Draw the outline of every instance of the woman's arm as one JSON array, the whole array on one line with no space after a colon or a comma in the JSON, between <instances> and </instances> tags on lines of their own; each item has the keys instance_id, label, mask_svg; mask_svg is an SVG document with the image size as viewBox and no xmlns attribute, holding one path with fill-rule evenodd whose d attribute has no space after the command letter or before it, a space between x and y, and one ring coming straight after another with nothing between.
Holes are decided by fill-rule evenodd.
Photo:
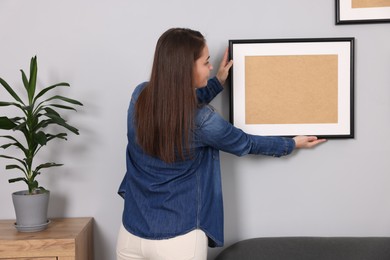
<instances>
[{"instance_id":1,"label":"woman's arm","mask_svg":"<svg viewBox=\"0 0 390 260\"><path fill-rule=\"evenodd\" d=\"M209 145L219 150L241 156L248 154L259 154L277 157L288 155L296 148L311 148L327 140L324 139L319 139L314 136L297 136L293 138L281 137L272 136L272 137L247 134L243 131L225 120L217 113L210 108L203 108L203 119L198 127L198 132L199 141L206 145Z\"/></svg>"},{"instance_id":2,"label":"woman's arm","mask_svg":"<svg viewBox=\"0 0 390 260\"><path fill-rule=\"evenodd\" d=\"M228 61L228 49L226 49L224 55L224 56L220 64L216 77L213 78L208 81L208 85L206 87L202 88L198 88L196 91L198 102L202 104L207 104L218 94L223 90L223 85L225 82L229 74L229 71L233 64L232 60Z\"/></svg>"},{"instance_id":3,"label":"woman's arm","mask_svg":"<svg viewBox=\"0 0 390 260\"><path fill-rule=\"evenodd\" d=\"M223 87L220 83L216 77L215 77L208 80L208 83L206 87L196 89L196 93L198 100L199 103L202 104L207 104L211 102L223 89Z\"/></svg>"}]
</instances>

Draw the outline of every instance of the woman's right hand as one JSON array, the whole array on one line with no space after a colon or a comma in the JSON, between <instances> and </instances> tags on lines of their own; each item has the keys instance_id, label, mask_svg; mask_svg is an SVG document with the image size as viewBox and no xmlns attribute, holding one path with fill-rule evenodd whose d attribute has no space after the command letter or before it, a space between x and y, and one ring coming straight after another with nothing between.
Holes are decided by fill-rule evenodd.
<instances>
[{"instance_id":1,"label":"woman's right hand","mask_svg":"<svg viewBox=\"0 0 390 260\"><path fill-rule=\"evenodd\" d=\"M326 141L326 139L319 139L315 136L297 136L292 139L294 139L296 148L311 148L317 145Z\"/></svg>"},{"instance_id":2,"label":"woman's right hand","mask_svg":"<svg viewBox=\"0 0 390 260\"><path fill-rule=\"evenodd\" d=\"M226 48L223 58L221 62L216 76L218 80L221 84L222 85L224 84L229 74L229 70L232 66L233 64L233 60L228 60L228 48Z\"/></svg>"}]
</instances>

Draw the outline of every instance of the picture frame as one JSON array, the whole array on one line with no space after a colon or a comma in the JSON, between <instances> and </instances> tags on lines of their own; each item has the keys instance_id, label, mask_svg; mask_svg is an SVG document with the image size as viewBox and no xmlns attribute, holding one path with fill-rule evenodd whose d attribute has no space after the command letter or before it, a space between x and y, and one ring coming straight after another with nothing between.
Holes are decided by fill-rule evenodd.
<instances>
[{"instance_id":1,"label":"picture frame","mask_svg":"<svg viewBox=\"0 0 390 260\"><path fill-rule=\"evenodd\" d=\"M390 22L390 0L336 0L336 25L345 24L373 23L386 23Z\"/></svg>"},{"instance_id":2,"label":"picture frame","mask_svg":"<svg viewBox=\"0 0 390 260\"><path fill-rule=\"evenodd\" d=\"M325 138L354 138L354 37L345 37L343 38L276 39L247 39L229 40L229 54L234 63L230 76L231 95L230 102L230 120L232 124L250 134L269 136L281 136L314 135Z\"/></svg>"}]
</instances>

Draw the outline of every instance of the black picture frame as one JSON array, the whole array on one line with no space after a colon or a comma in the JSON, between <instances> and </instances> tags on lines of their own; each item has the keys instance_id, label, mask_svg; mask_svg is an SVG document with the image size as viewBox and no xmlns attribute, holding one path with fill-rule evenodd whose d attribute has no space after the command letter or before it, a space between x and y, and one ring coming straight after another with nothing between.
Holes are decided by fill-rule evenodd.
<instances>
[{"instance_id":1,"label":"black picture frame","mask_svg":"<svg viewBox=\"0 0 390 260\"><path fill-rule=\"evenodd\" d=\"M359 3L360 0L335 0L336 10L336 25L350 24L379 23L390 23L390 6L388 3L381 1L372 1L371 5L368 5L366 0L364 3L366 4Z\"/></svg>"},{"instance_id":2,"label":"black picture frame","mask_svg":"<svg viewBox=\"0 0 390 260\"><path fill-rule=\"evenodd\" d=\"M273 39L239 39L229 40L229 54L234 63L230 76L231 95L230 100L230 120L232 124L250 134L269 136L281 136L314 135L325 138L354 138L354 45L355 39L351 37L337 38ZM290 110L303 115L299 117L291 116ZM316 90L323 93L328 98L322 101L322 94L318 95ZM328 87L327 78L333 78L333 83ZM293 86L302 86L299 90L295 90ZM321 67L312 71L312 67ZM310 90L314 95L308 96ZM313 114L305 112L313 110ZM267 77L270 73L274 77ZM327 91L333 93L328 96ZM284 95L278 94L281 90ZM300 101L296 102L298 96ZM310 102L310 106L305 105ZM327 109L328 104L331 109ZM309 76L310 80L306 80Z\"/></svg>"}]
</instances>

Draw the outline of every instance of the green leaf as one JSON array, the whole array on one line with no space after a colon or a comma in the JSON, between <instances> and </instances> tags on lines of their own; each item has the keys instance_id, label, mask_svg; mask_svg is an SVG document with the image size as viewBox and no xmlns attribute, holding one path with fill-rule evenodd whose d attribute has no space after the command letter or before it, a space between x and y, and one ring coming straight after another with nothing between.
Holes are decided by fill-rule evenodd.
<instances>
[{"instance_id":1,"label":"green leaf","mask_svg":"<svg viewBox=\"0 0 390 260\"><path fill-rule=\"evenodd\" d=\"M31 181L33 182L29 181L28 182L29 193L31 194L34 193L37 188L38 190L39 185L37 181L35 180Z\"/></svg>"},{"instance_id":2,"label":"green leaf","mask_svg":"<svg viewBox=\"0 0 390 260\"><path fill-rule=\"evenodd\" d=\"M52 114L44 114L47 116L51 119L52 119L54 123L59 125L78 135L79 133L78 129L66 123L66 122L63 118L56 116Z\"/></svg>"},{"instance_id":3,"label":"green leaf","mask_svg":"<svg viewBox=\"0 0 390 260\"><path fill-rule=\"evenodd\" d=\"M15 146L21 149L23 153L27 154L26 153L26 149L19 143L17 142L15 143L11 143L5 144L0 146L0 148L5 149L6 149L12 146Z\"/></svg>"},{"instance_id":4,"label":"green leaf","mask_svg":"<svg viewBox=\"0 0 390 260\"><path fill-rule=\"evenodd\" d=\"M26 122L26 118L24 117L16 117L12 118L8 118L17 125L21 124L25 122Z\"/></svg>"},{"instance_id":5,"label":"green leaf","mask_svg":"<svg viewBox=\"0 0 390 260\"><path fill-rule=\"evenodd\" d=\"M17 169L22 170L20 171L25 172L25 170L18 165L7 165L6 168L6 170Z\"/></svg>"},{"instance_id":6,"label":"green leaf","mask_svg":"<svg viewBox=\"0 0 390 260\"><path fill-rule=\"evenodd\" d=\"M23 107L18 103L12 102L6 102L0 101L0 106L15 106L21 108Z\"/></svg>"},{"instance_id":7,"label":"green leaf","mask_svg":"<svg viewBox=\"0 0 390 260\"><path fill-rule=\"evenodd\" d=\"M21 71L22 75L22 79L24 86L26 90L27 91L28 91L29 85L28 79L27 79L26 75L22 69Z\"/></svg>"},{"instance_id":8,"label":"green leaf","mask_svg":"<svg viewBox=\"0 0 390 260\"><path fill-rule=\"evenodd\" d=\"M46 106L51 106L63 109L72 110L77 111L75 108L67 106L56 104L50 104Z\"/></svg>"},{"instance_id":9,"label":"green leaf","mask_svg":"<svg viewBox=\"0 0 390 260\"><path fill-rule=\"evenodd\" d=\"M25 166L26 164L26 162L17 158L9 156L4 155L0 155L0 157L8 159L15 160L19 162L23 165Z\"/></svg>"},{"instance_id":10,"label":"green leaf","mask_svg":"<svg viewBox=\"0 0 390 260\"><path fill-rule=\"evenodd\" d=\"M36 167L34 172L38 172L40 170L45 168L56 167L63 166L63 164L51 163L45 163L43 164L42 164Z\"/></svg>"},{"instance_id":11,"label":"green leaf","mask_svg":"<svg viewBox=\"0 0 390 260\"><path fill-rule=\"evenodd\" d=\"M45 189L45 188L41 186L37 189L45 193L49 191Z\"/></svg>"},{"instance_id":12,"label":"green leaf","mask_svg":"<svg viewBox=\"0 0 390 260\"><path fill-rule=\"evenodd\" d=\"M68 83L64 82L60 83L59 83L48 87L39 92L37 96L35 97L34 101L35 101L42 96L47 92L50 90L59 86L65 86L69 87L70 85Z\"/></svg>"},{"instance_id":13,"label":"green leaf","mask_svg":"<svg viewBox=\"0 0 390 260\"><path fill-rule=\"evenodd\" d=\"M26 128L26 122L22 122L24 123L20 123L20 124L15 126L14 129L14 130L18 130L23 132L26 131L27 131Z\"/></svg>"},{"instance_id":14,"label":"green leaf","mask_svg":"<svg viewBox=\"0 0 390 260\"><path fill-rule=\"evenodd\" d=\"M32 104L33 102L34 97L36 88L37 78L37 59L35 55L31 60L30 65L30 73L29 86L27 92L28 92L29 104Z\"/></svg>"},{"instance_id":15,"label":"green leaf","mask_svg":"<svg viewBox=\"0 0 390 260\"><path fill-rule=\"evenodd\" d=\"M47 141L47 138L45 133L41 131L39 131L39 132L33 135L33 137L34 141L35 141L41 145L46 145Z\"/></svg>"},{"instance_id":16,"label":"green leaf","mask_svg":"<svg viewBox=\"0 0 390 260\"><path fill-rule=\"evenodd\" d=\"M9 183L14 183L19 181L23 181L27 182L28 181L24 178L20 177L19 178L15 178L11 179L8 180Z\"/></svg>"},{"instance_id":17,"label":"green leaf","mask_svg":"<svg viewBox=\"0 0 390 260\"><path fill-rule=\"evenodd\" d=\"M31 179L35 179L36 176L40 174L40 172L36 170L35 170L30 178Z\"/></svg>"},{"instance_id":18,"label":"green leaf","mask_svg":"<svg viewBox=\"0 0 390 260\"><path fill-rule=\"evenodd\" d=\"M65 140L67 140L67 134L65 133L60 133L56 135L48 134L47 135L47 142L48 142L53 139L57 138Z\"/></svg>"},{"instance_id":19,"label":"green leaf","mask_svg":"<svg viewBox=\"0 0 390 260\"><path fill-rule=\"evenodd\" d=\"M65 119L63 119L60 115L50 114L52 113L48 113L44 114L44 115L51 119L56 123L58 124L60 123L64 123L66 122Z\"/></svg>"},{"instance_id":20,"label":"green leaf","mask_svg":"<svg viewBox=\"0 0 390 260\"><path fill-rule=\"evenodd\" d=\"M3 117L5 116L1 117L0 118L0 129L6 130L10 130L16 127L17 125L11 120L7 117Z\"/></svg>"},{"instance_id":21,"label":"green leaf","mask_svg":"<svg viewBox=\"0 0 390 260\"><path fill-rule=\"evenodd\" d=\"M61 96L58 95L54 96L46 100L47 101L58 99L63 101L66 102L77 105L83 106L84 105L80 102L76 100L68 98Z\"/></svg>"},{"instance_id":22,"label":"green leaf","mask_svg":"<svg viewBox=\"0 0 390 260\"><path fill-rule=\"evenodd\" d=\"M11 146L15 144L13 143L9 143L7 144L1 145L0 148L6 149Z\"/></svg>"},{"instance_id":23,"label":"green leaf","mask_svg":"<svg viewBox=\"0 0 390 260\"><path fill-rule=\"evenodd\" d=\"M52 114L58 117L61 117L61 115L53 109L49 108L50 107L46 107L43 109L47 112L46 116L48 114Z\"/></svg>"},{"instance_id":24,"label":"green leaf","mask_svg":"<svg viewBox=\"0 0 390 260\"><path fill-rule=\"evenodd\" d=\"M18 142L18 141L15 137L8 135L6 135L2 136L4 135L0 136L0 137L5 138Z\"/></svg>"},{"instance_id":25,"label":"green leaf","mask_svg":"<svg viewBox=\"0 0 390 260\"><path fill-rule=\"evenodd\" d=\"M19 102L23 104L24 104L22 100L20 98L9 85L6 81L1 78L0 79L0 84L3 85L3 86L14 99Z\"/></svg>"},{"instance_id":26,"label":"green leaf","mask_svg":"<svg viewBox=\"0 0 390 260\"><path fill-rule=\"evenodd\" d=\"M52 115L48 115L55 123L67 129L77 135L79 135L79 133L78 129L66 123L66 121L60 117L56 117Z\"/></svg>"},{"instance_id":27,"label":"green leaf","mask_svg":"<svg viewBox=\"0 0 390 260\"><path fill-rule=\"evenodd\" d=\"M49 119L45 120L39 121L41 122L37 124L33 130L35 131L39 129L44 128L51 124L52 123L53 123L51 119Z\"/></svg>"}]
</instances>

